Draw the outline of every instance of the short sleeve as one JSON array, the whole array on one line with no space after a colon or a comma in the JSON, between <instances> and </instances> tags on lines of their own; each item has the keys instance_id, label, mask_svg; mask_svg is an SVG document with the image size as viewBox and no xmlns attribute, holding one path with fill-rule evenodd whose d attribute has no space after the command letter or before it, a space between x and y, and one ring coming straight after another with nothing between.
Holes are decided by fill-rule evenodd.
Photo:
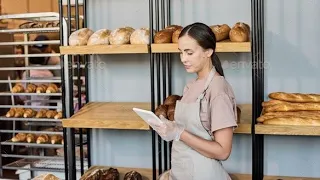
<instances>
[{"instance_id":1,"label":"short sleeve","mask_svg":"<svg viewBox=\"0 0 320 180\"><path fill-rule=\"evenodd\" d=\"M210 100L210 104L211 114L210 113L211 121L211 131L212 133L220 129L231 127L237 127L236 116L236 110L234 109L235 105L232 99L226 94L221 94L216 96Z\"/></svg>"}]
</instances>

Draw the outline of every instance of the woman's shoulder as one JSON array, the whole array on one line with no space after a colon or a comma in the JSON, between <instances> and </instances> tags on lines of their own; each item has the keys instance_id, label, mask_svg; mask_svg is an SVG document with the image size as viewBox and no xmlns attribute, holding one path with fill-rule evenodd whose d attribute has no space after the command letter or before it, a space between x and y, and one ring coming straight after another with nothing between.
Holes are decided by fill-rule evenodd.
<instances>
[{"instance_id":1,"label":"woman's shoulder","mask_svg":"<svg viewBox=\"0 0 320 180\"><path fill-rule=\"evenodd\" d=\"M211 82L207 90L208 94L210 97L210 99L214 99L216 97L220 95L227 95L231 98L235 98L234 92L232 87L228 81L222 76L215 76Z\"/></svg>"}]
</instances>

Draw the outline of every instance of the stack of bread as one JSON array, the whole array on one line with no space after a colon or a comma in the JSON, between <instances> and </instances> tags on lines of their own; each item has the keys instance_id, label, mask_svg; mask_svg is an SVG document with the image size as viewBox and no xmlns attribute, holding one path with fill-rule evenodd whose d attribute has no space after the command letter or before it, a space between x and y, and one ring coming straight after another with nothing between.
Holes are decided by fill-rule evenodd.
<instances>
[{"instance_id":1,"label":"stack of bread","mask_svg":"<svg viewBox=\"0 0 320 180\"><path fill-rule=\"evenodd\" d=\"M100 29L94 32L94 31L88 28L82 28L72 33L69 38L69 45L72 46L83 46L88 45L86 46L97 45L112 45L135 44L149 44L149 37L150 33L148 28L140 28L136 29L126 26L128 27L123 27L117 28L113 30L105 29Z\"/></svg>"},{"instance_id":2,"label":"stack of bread","mask_svg":"<svg viewBox=\"0 0 320 180\"><path fill-rule=\"evenodd\" d=\"M165 99L164 103L158 106L155 110L155 114L159 117L161 115L169 120L174 121L174 114L176 105L176 101L181 99L182 97L183 96L175 95L170 95Z\"/></svg>"},{"instance_id":3,"label":"stack of bread","mask_svg":"<svg viewBox=\"0 0 320 180\"><path fill-rule=\"evenodd\" d=\"M11 141L14 142L25 142L29 143L46 144L50 144L48 143L55 144L63 144L63 136L58 134L52 135L44 134L22 133L17 133L13 138L12 136Z\"/></svg>"},{"instance_id":4,"label":"stack of bread","mask_svg":"<svg viewBox=\"0 0 320 180\"><path fill-rule=\"evenodd\" d=\"M12 93L56 93L61 92L61 90L58 86L57 84L53 83L47 84L49 85L44 84L36 85L32 83L27 84L26 88L24 88L24 86L20 83L18 83L14 85L12 89Z\"/></svg>"},{"instance_id":5,"label":"stack of bread","mask_svg":"<svg viewBox=\"0 0 320 180\"><path fill-rule=\"evenodd\" d=\"M263 108L261 116L257 118L257 122L268 125L290 125L313 126L320 126L320 94L293 93L281 92L273 92L268 95L270 100L262 103Z\"/></svg>"},{"instance_id":6,"label":"stack of bread","mask_svg":"<svg viewBox=\"0 0 320 180\"><path fill-rule=\"evenodd\" d=\"M38 111L32 110L34 109L26 108L10 108L10 110L6 113L6 117L9 118L13 117L16 118L44 118L53 119L51 118L57 119L61 119L62 117L62 111L52 110L45 109L41 109Z\"/></svg>"},{"instance_id":7,"label":"stack of bread","mask_svg":"<svg viewBox=\"0 0 320 180\"><path fill-rule=\"evenodd\" d=\"M96 167L92 167L85 172L81 177L80 180L103 180L141 180L143 179L141 174L138 172L133 170L128 172L119 172L117 168L109 167L104 167L94 166Z\"/></svg>"},{"instance_id":8,"label":"stack of bread","mask_svg":"<svg viewBox=\"0 0 320 180\"><path fill-rule=\"evenodd\" d=\"M248 24L241 22L237 22L231 29L227 24L215 25L209 26L215 35L216 39L217 42L227 40L229 39L232 42L248 42L250 38L250 28ZM172 43L176 43L178 42L178 38L183 28L182 26L176 25L170 25L161 30L155 34L154 39L154 43L157 44Z\"/></svg>"}]
</instances>

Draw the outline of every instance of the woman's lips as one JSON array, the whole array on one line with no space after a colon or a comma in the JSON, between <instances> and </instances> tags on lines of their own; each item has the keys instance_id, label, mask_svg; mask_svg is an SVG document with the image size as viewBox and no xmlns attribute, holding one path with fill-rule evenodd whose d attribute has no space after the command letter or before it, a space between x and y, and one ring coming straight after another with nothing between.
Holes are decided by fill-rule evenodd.
<instances>
[{"instance_id":1,"label":"woman's lips","mask_svg":"<svg viewBox=\"0 0 320 180\"><path fill-rule=\"evenodd\" d=\"M192 67L189 65L184 65L185 69L190 69Z\"/></svg>"}]
</instances>

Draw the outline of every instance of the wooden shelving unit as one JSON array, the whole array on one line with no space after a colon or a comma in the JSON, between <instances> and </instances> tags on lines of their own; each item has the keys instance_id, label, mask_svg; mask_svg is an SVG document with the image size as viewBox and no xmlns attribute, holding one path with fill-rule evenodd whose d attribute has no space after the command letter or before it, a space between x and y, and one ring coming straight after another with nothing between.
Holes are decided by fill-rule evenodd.
<instances>
[{"instance_id":1,"label":"wooden shelving unit","mask_svg":"<svg viewBox=\"0 0 320 180\"><path fill-rule=\"evenodd\" d=\"M149 125L142 120L132 109L134 107L143 109L150 110L150 103L130 102L89 102L79 110L79 111L69 118L62 120L63 127L72 128L88 128L111 129L116 129L137 130L149 130Z\"/></svg>"},{"instance_id":2,"label":"wooden shelving unit","mask_svg":"<svg viewBox=\"0 0 320 180\"><path fill-rule=\"evenodd\" d=\"M241 104L237 106L239 106L241 110L240 123L239 123L237 128L234 131L234 133L239 134L251 134L251 130L252 114L252 104Z\"/></svg>"},{"instance_id":3,"label":"wooden shelving unit","mask_svg":"<svg viewBox=\"0 0 320 180\"><path fill-rule=\"evenodd\" d=\"M124 45L102 45L82 46L60 46L60 54L76 55L80 55L99 54L133 54L131 53L138 54L145 54L149 52L148 47L148 45L135 45L128 44Z\"/></svg>"},{"instance_id":4,"label":"wooden shelving unit","mask_svg":"<svg viewBox=\"0 0 320 180\"><path fill-rule=\"evenodd\" d=\"M229 40L225 41L217 42L216 47L216 52L251 52L251 43L249 42L231 42ZM167 44L151 44L151 52L154 53L177 53L179 52L178 48L178 44L174 43L169 43Z\"/></svg>"},{"instance_id":5,"label":"wooden shelving unit","mask_svg":"<svg viewBox=\"0 0 320 180\"><path fill-rule=\"evenodd\" d=\"M256 125L255 126L255 132L256 134L273 135L289 135L308 136L320 136L320 127L316 126L303 126L285 125L268 125L258 124Z\"/></svg>"}]
</instances>

